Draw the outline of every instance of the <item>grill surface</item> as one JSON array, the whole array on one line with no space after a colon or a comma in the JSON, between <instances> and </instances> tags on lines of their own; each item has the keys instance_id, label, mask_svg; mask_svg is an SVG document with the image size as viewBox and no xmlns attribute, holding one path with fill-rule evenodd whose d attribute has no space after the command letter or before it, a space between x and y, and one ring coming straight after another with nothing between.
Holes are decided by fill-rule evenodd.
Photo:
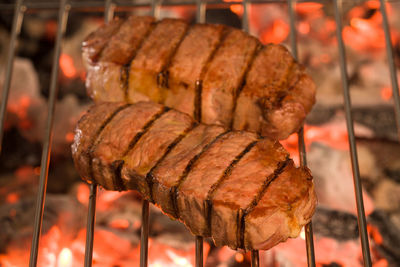
<instances>
[{"instance_id":1,"label":"grill surface","mask_svg":"<svg viewBox=\"0 0 400 267\"><path fill-rule=\"evenodd\" d=\"M76 1L60 0L60 2L34 2L17 0L15 4L0 4L0 10L14 10L14 16L6 68L5 79L2 95L2 101L0 107L0 141L3 136L5 114L9 92L17 40L25 11L29 10L58 9L58 23L50 84L49 107L41 162L39 188L37 200L30 260L29 267L37 266L38 247L41 231L51 149L54 116L57 94L57 80L59 69L59 59L61 51L61 44L66 28L69 11L73 9L99 9L104 10L104 18L106 22L112 18L115 9L128 9L134 7L151 7L151 14L157 18L161 5L186 5L197 6L197 22L201 23L205 21L206 4L210 6L219 4L230 5L230 3L215 1L204 1L200 0L169 3L163 3L159 0L152 0L151 3L139 4L134 1L128 2L106 0L104 3L96 1ZM332 3L334 7L339 54L339 59L348 134L357 208L358 222L364 262L364 266L372 266L366 224L359 169L351 109L351 103L345 51L342 35L342 0L299 1L291 0L269 0L251 1L243 0L242 4L244 9L242 24L243 30L248 31L249 26L248 19L248 8L249 4L266 3L286 3L288 7L288 14L290 21L290 42L293 55L297 60L296 21L294 9L296 3L305 2L315 2L325 4ZM394 100L394 106L399 137L400 137L400 98L395 65L386 9L385 0L380 0L380 7L383 19L383 26L385 34L386 48ZM85 256L84 266L92 266L93 241L97 190L97 185L93 183L90 188ZM147 266L148 253L147 249L149 228L149 201L143 201L142 212L142 217L140 263L141 267ZM308 266L315 266L312 224L310 222L305 228ZM299 155L301 166L307 166L303 128L298 133ZM203 238L199 236L196 239L196 267L203 266ZM259 266L259 258L258 251L251 251L252 266Z\"/></svg>"}]
</instances>

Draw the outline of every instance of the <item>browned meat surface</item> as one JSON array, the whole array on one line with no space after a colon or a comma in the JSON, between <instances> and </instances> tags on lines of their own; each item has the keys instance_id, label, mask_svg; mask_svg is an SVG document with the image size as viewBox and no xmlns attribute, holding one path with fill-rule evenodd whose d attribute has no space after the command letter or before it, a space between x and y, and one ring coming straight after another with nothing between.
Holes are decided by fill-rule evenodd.
<instances>
[{"instance_id":1,"label":"browned meat surface","mask_svg":"<svg viewBox=\"0 0 400 267\"><path fill-rule=\"evenodd\" d=\"M217 124L237 130L246 130L275 139L284 139L299 129L315 101L315 85L305 71L283 46L271 44L264 46L255 38L241 31L220 25L204 25L198 24L189 27L184 21L175 19L163 19L154 26L149 34L145 34L144 26L136 33L131 29L130 36L125 22L119 31L107 30L114 33L113 38L108 38L109 34L103 34L106 30L101 27L91 39L95 40L103 38L101 47L105 45L107 39L111 40L102 54L106 58L117 58L127 66L134 53L129 69L105 64L107 60L101 60L95 66L88 64L88 93L96 101L123 101L134 102L151 100L179 110L193 116L197 121L209 124ZM135 44L131 50L126 48L128 36L135 40L144 39L139 48Z\"/></svg>"},{"instance_id":2,"label":"browned meat surface","mask_svg":"<svg viewBox=\"0 0 400 267\"><path fill-rule=\"evenodd\" d=\"M167 89L165 90L166 96L164 103L167 106L173 107L178 110L186 113L192 116L199 116L195 114L196 98L196 81L200 81L202 79L201 75L208 61L220 42L223 32L224 27L220 25L210 25L198 24L191 27L179 47L171 62L171 64L167 71L168 73L168 80ZM196 60L196 64L193 64L194 57Z\"/></svg>"},{"instance_id":3,"label":"browned meat surface","mask_svg":"<svg viewBox=\"0 0 400 267\"><path fill-rule=\"evenodd\" d=\"M141 102L136 105L132 105L119 112L104 128L101 133L97 138L94 146L93 146L91 155L93 159L92 165L93 171L93 179L101 182L107 188L114 190L121 190L125 188L125 184L121 183L121 178L116 175L121 164L121 160L127 152L131 142L133 142L143 131L142 129L155 118L163 112L163 106L145 102ZM131 122L135 120L135 124Z\"/></svg>"},{"instance_id":4,"label":"browned meat surface","mask_svg":"<svg viewBox=\"0 0 400 267\"><path fill-rule=\"evenodd\" d=\"M159 88L157 80L159 74L168 64L178 45L186 32L188 25L181 20L173 19L164 19L158 23L148 37L144 41L136 56L131 63L129 75L128 98L129 102L136 102L149 99L155 102L161 102L164 98L163 91Z\"/></svg>"},{"instance_id":5,"label":"browned meat surface","mask_svg":"<svg viewBox=\"0 0 400 267\"><path fill-rule=\"evenodd\" d=\"M214 193L210 193L209 197L212 207L211 221L212 237L217 245L231 244L236 248L240 247L238 236L240 232L240 226L238 223L238 211L245 210L252 202L262 189L264 184L270 179L272 179L275 170L287 160L288 154L279 143L272 141L268 139L264 139L255 144L250 150L236 165L228 176L220 182ZM264 158L260 162L260 157Z\"/></svg>"},{"instance_id":6,"label":"browned meat surface","mask_svg":"<svg viewBox=\"0 0 400 267\"><path fill-rule=\"evenodd\" d=\"M294 167L292 161L287 158L287 153L277 142L265 139L253 133L241 131L225 131L222 127L196 124L190 116L151 102L142 102L130 105L119 103L104 103L93 106L78 123L72 151L77 170L84 179L95 182L108 189L115 190L136 189L145 197L159 206L168 214L183 222L196 235L211 236L217 245L227 245L232 248L257 249L266 249L288 238L298 235L300 228L310 221L315 208L316 200L311 176L308 170Z\"/></svg>"},{"instance_id":7,"label":"browned meat surface","mask_svg":"<svg viewBox=\"0 0 400 267\"><path fill-rule=\"evenodd\" d=\"M78 123L79 127L75 130L74 142L72 146L72 154L74 158L76 169L82 178L90 182L92 179L92 173L90 159L90 154L93 148L94 143L101 130L110 119L126 105L119 102L114 102L112 103L101 103L89 109L86 116L83 116Z\"/></svg>"},{"instance_id":8,"label":"browned meat surface","mask_svg":"<svg viewBox=\"0 0 400 267\"><path fill-rule=\"evenodd\" d=\"M289 237L297 237L301 231L301 226L307 223L311 217L315 209L316 197L311 175L307 169L295 168L290 160L288 165L278 177L272 181L266 189L257 205L251 208L243 220L242 240L246 249L268 249L280 242L284 241Z\"/></svg>"},{"instance_id":9,"label":"browned meat surface","mask_svg":"<svg viewBox=\"0 0 400 267\"><path fill-rule=\"evenodd\" d=\"M147 174L152 174L151 170L168 150L169 146L178 138L191 128L193 124L192 119L187 115L174 110L170 110L157 119L154 123L142 137L137 142L133 147L122 159L125 163L122 168L121 173L123 182L131 189L136 189L151 199L151 187L147 182Z\"/></svg>"},{"instance_id":10,"label":"browned meat surface","mask_svg":"<svg viewBox=\"0 0 400 267\"><path fill-rule=\"evenodd\" d=\"M117 18L108 23L102 26L85 38L82 44L82 50L83 60L86 65L89 65L97 61L100 54L105 46L108 42L111 37L117 32L123 21Z\"/></svg>"},{"instance_id":11,"label":"browned meat surface","mask_svg":"<svg viewBox=\"0 0 400 267\"><path fill-rule=\"evenodd\" d=\"M208 193L212 186L217 183L236 156L240 154L248 145L257 139L257 135L246 132L238 132L234 131L227 134L218 140L196 161L189 174L178 189L177 196L177 201L179 217L188 227L194 235L210 236L206 215L205 217L206 212L204 203L207 199Z\"/></svg>"},{"instance_id":12,"label":"browned meat surface","mask_svg":"<svg viewBox=\"0 0 400 267\"><path fill-rule=\"evenodd\" d=\"M166 213L175 217L177 212L173 202L173 194L180 181L183 179L185 171L189 163L196 156L218 136L224 132L223 128L219 126L207 126L200 124L187 134L182 140L153 171L153 176L156 177L158 182L154 184L153 191L154 200L162 209Z\"/></svg>"},{"instance_id":13,"label":"browned meat surface","mask_svg":"<svg viewBox=\"0 0 400 267\"><path fill-rule=\"evenodd\" d=\"M237 95L243 81L245 73L255 53L256 49L260 44L257 39L242 32L244 31L233 29L226 37L220 47L219 47L210 63L203 80L201 95L201 122L208 124L216 124L230 126L234 107Z\"/></svg>"},{"instance_id":14,"label":"browned meat surface","mask_svg":"<svg viewBox=\"0 0 400 267\"><path fill-rule=\"evenodd\" d=\"M154 18L145 16L141 17L135 16L130 16L120 27L118 31L114 34L103 50L100 56L100 61L111 62L122 65L128 64L133 58L137 50L141 44L145 37L150 31L154 21Z\"/></svg>"},{"instance_id":15,"label":"browned meat surface","mask_svg":"<svg viewBox=\"0 0 400 267\"><path fill-rule=\"evenodd\" d=\"M306 114L311 108L314 102L315 92L315 87L309 78L310 83L298 83L300 75L308 77L300 66L295 61L287 49L279 45L268 45L261 50L256 57L246 77L246 84L239 95L233 121L233 128L259 132L264 136L268 136L277 139L283 139L287 137L292 133L298 130L301 125L299 122L304 120ZM281 101L293 94L292 90L295 85L299 86L294 94L299 93L298 97L292 98L292 101ZM283 120L276 120L276 114L283 114L278 118ZM306 97L308 99L299 100Z\"/></svg>"}]
</instances>

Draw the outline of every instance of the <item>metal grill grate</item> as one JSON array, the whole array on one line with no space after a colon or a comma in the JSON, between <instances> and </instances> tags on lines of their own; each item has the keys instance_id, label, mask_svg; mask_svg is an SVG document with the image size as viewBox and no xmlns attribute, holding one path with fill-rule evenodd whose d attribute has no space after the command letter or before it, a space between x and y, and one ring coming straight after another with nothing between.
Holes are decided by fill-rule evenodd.
<instances>
[{"instance_id":1,"label":"metal grill grate","mask_svg":"<svg viewBox=\"0 0 400 267\"><path fill-rule=\"evenodd\" d=\"M133 1L128 3L120 3L116 1L108 0L104 2L86 1L80 2L76 1L60 0L60 2L32 2L17 0L15 5L7 4L0 4L0 10L14 10L14 15L6 67L5 80L2 95L2 101L0 107L0 141L3 136L5 114L9 92L16 46L16 41L20 32L25 11L29 9L58 9L58 23L50 84L49 107L41 162L39 188L37 200L29 267L37 266L38 247L41 231L50 157L54 116L57 94L57 80L59 69L59 60L62 39L66 30L68 16L70 9L95 8L104 9L104 18L106 22L112 18L115 8L129 8L142 6L151 7L152 14L157 18L162 2L158 0L152 0L150 4L138 4ZM348 80L345 50L342 35L342 0L301 1L291 0L261 0L253 3L288 3L288 15L290 19L290 42L293 55L297 60L296 21L294 9L297 2L314 2L326 4L330 3L334 6L340 65L348 135L349 141L358 217L358 222L364 262L364 266L372 266L371 260L363 201L354 131ZM380 8L382 13L388 61L395 106L396 122L400 138L400 99L391 39L388 23L385 1L380 0ZM84 266L92 266L93 239L95 220L97 185L92 183L90 189L85 256ZM142 219L140 257L140 266L147 266L148 254L149 212L149 202L144 199L142 209ZM222 3L217 1L212 2L199 0L174 3L174 5L191 5L197 7L197 22L204 22L206 5ZM312 224L310 222L305 228L308 266L315 266ZM298 133L300 164L305 167L307 164L303 128ZM196 267L203 266L203 237L196 236ZM253 2L242 0L243 12L242 30L248 31L249 23L248 5ZM252 266L259 266L259 258L258 251L251 251ZM170 2L164 5L172 5Z\"/></svg>"}]
</instances>

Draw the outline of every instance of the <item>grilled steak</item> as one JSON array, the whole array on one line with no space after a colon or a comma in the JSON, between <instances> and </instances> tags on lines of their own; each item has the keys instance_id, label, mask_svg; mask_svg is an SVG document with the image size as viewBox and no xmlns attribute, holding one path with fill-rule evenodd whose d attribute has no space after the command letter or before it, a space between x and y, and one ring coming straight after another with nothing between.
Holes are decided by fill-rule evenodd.
<instances>
[{"instance_id":1,"label":"grilled steak","mask_svg":"<svg viewBox=\"0 0 400 267\"><path fill-rule=\"evenodd\" d=\"M302 226L310 220L315 208L316 198L311 175L307 168L295 168L287 153L279 143L250 132L240 131L226 131L222 126L198 124L188 115L152 102L140 102L133 104L105 102L93 106L80 120L77 126L72 151L76 167L82 178L90 182L95 182L110 190L138 190L145 198L159 206L166 214L183 222L196 235L211 236L217 245L227 245L235 249L267 249L288 238L297 236Z\"/></svg>"},{"instance_id":2,"label":"grilled steak","mask_svg":"<svg viewBox=\"0 0 400 267\"><path fill-rule=\"evenodd\" d=\"M315 86L311 79L283 46L271 44L264 46L255 38L239 30L220 25L197 24L191 27L181 20L173 19L165 19L155 23L148 17L130 17L126 22L114 21L91 34L84 43L83 52L88 70L87 85L89 95L96 101L126 101L132 103L145 100L151 100L187 113L200 122L220 125L238 130L246 130L277 139L283 139L298 130L315 101Z\"/></svg>"}]
</instances>

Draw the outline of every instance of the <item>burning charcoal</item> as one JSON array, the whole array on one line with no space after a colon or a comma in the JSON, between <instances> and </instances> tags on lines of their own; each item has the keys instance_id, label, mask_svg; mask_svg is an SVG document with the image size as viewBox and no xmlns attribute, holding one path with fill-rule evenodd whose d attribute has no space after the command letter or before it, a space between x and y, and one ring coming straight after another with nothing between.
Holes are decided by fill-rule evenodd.
<instances>
[{"instance_id":1,"label":"burning charcoal","mask_svg":"<svg viewBox=\"0 0 400 267\"><path fill-rule=\"evenodd\" d=\"M399 248L400 240L400 228L394 224L389 218L388 214L381 210L375 210L368 218L368 222L373 226L377 227L378 232L370 231L371 240L372 239L376 245L378 252L385 258L389 261L389 267L399 266L400 262L400 252Z\"/></svg>"},{"instance_id":2,"label":"burning charcoal","mask_svg":"<svg viewBox=\"0 0 400 267\"><path fill-rule=\"evenodd\" d=\"M332 210L319 207L316 212L313 218L313 228L314 232L320 235L327 237L331 237L341 241L344 241L357 238L358 234L357 217L353 214L336 210Z\"/></svg>"}]
</instances>

